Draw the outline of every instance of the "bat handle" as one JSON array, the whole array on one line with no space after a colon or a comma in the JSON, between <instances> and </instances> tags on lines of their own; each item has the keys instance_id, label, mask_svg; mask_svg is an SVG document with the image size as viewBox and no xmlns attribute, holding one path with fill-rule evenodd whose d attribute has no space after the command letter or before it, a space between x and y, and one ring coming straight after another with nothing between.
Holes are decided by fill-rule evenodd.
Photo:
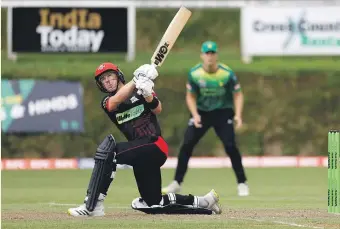
<instances>
[{"instance_id":1,"label":"bat handle","mask_svg":"<svg viewBox=\"0 0 340 229\"><path fill-rule=\"evenodd\" d=\"M156 64L152 62L151 65L152 65L156 68L159 66L157 65Z\"/></svg>"}]
</instances>

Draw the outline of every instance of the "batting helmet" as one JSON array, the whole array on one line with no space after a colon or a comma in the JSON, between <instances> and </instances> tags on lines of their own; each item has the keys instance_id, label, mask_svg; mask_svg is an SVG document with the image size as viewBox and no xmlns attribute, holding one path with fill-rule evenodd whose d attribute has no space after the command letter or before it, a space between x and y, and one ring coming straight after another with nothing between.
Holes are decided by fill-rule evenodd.
<instances>
[{"instance_id":1,"label":"batting helmet","mask_svg":"<svg viewBox=\"0 0 340 229\"><path fill-rule=\"evenodd\" d=\"M124 84L125 84L125 80L123 72L117 66L112 63L108 62L107 62L100 64L99 67L98 67L95 72L95 77L96 83L100 90L105 93L109 93L103 86L100 80L99 81L100 77L104 72L111 71L115 72L118 77L119 80Z\"/></svg>"}]
</instances>

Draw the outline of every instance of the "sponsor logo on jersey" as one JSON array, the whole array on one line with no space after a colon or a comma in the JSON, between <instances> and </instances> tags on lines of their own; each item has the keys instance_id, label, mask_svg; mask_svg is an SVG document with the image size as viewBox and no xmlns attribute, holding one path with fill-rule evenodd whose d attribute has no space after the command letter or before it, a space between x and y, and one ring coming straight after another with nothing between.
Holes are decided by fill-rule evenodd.
<instances>
[{"instance_id":1,"label":"sponsor logo on jersey","mask_svg":"<svg viewBox=\"0 0 340 229\"><path fill-rule=\"evenodd\" d=\"M129 121L140 116L143 112L144 110L144 106L145 105L141 104L126 111L121 113L117 113L116 115L116 119L119 125L120 124L121 124Z\"/></svg>"},{"instance_id":2,"label":"sponsor logo on jersey","mask_svg":"<svg viewBox=\"0 0 340 229\"><path fill-rule=\"evenodd\" d=\"M133 103L134 103L139 100L139 99L134 96L129 100Z\"/></svg>"},{"instance_id":3,"label":"sponsor logo on jersey","mask_svg":"<svg viewBox=\"0 0 340 229\"><path fill-rule=\"evenodd\" d=\"M219 87L215 88L202 88L200 89L200 93L202 96L209 97L216 97L225 95L226 91L223 87Z\"/></svg>"},{"instance_id":4,"label":"sponsor logo on jersey","mask_svg":"<svg viewBox=\"0 0 340 229\"><path fill-rule=\"evenodd\" d=\"M241 88L240 84L236 84L234 87L234 90L237 90Z\"/></svg>"},{"instance_id":5,"label":"sponsor logo on jersey","mask_svg":"<svg viewBox=\"0 0 340 229\"><path fill-rule=\"evenodd\" d=\"M200 87L206 87L206 81L202 79L200 79L198 83L199 83Z\"/></svg>"}]
</instances>

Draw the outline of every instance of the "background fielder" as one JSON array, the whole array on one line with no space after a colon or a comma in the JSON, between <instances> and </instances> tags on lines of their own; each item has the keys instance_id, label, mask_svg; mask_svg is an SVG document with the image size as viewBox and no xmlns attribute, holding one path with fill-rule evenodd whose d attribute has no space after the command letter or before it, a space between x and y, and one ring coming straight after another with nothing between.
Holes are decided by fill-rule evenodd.
<instances>
[{"instance_id":1,"label":"background fielder","mask_svg":"<svg viewBox=\"0 0 340 229\"><path fill-rule=\"evenodd\" d=\"M201 58L203 63L197 65L190 70L188 78L186 100L188 108L191 114L187 129L185 133L183 142L180 149L174 181L168 186L162 190L163 193L180 192L182 183L187 169L189 160L192 155L192 151L203 135L212 127L213 127L217 135L223 143L225 151L229 156L237 179L239 196L245 196L249 195L249 189L246 183L246 177L242 163L242 159L235 140L235 135L233 121L236 121L236 129L242 126L243 95L240 84L234 72L227 66L218 62L217 45L214 41L207 41L202 44L201 51Z\"/></svg>"}]
</instances>

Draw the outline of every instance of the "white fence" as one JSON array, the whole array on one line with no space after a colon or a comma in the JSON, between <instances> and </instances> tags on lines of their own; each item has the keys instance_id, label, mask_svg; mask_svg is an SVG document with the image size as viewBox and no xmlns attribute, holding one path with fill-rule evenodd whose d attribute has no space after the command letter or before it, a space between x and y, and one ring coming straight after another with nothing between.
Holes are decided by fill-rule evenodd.
<instances>
[{"instance_id":1,"label":"white fence","mask_svg":"<svg viewBox=\"0 0 340 229\"><path fill-rule=\"evenodd\" d=\"M60 7L76 7L74 6L83 7L127 7L132 6L138 8L178 8L181 6L192 8L241 8L247 6L311 6L340 5L340 0L186 0L182 1L174 0L122 0L119 1L115 0L67 0L69 1L61 0L1 0L1 7Z\"/></svg>"}]
</instances>

